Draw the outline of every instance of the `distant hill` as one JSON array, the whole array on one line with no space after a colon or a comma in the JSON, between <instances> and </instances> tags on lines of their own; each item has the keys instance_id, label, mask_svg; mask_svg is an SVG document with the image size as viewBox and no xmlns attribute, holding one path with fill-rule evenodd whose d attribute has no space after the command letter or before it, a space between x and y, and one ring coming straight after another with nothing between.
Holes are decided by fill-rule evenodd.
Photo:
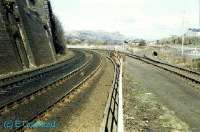
<instances>
[{"instance_id":1,"label":"distant hill","mask_svg":"<svg viewBox=\"0 0 200 132\"><path fill-rule=\"evenodd\" d=\"M101 31L70 31L72 32L67 32L65 37L68 44L78 44L82 43L95 44L93 43L98 44L121 44L126 38L126 37L118 32L113 32L113 33Z\"/></svg>"}]
</instances>

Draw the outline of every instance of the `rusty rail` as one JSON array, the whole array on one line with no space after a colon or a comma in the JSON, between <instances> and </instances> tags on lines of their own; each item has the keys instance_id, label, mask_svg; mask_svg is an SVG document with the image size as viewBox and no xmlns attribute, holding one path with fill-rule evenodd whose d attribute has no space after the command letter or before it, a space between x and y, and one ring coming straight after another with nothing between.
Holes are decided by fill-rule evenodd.
<instances>
[{"instance_id":1,"label":"rusty rail","mask_svg":"<svg viewBox=\"0 0 200 132\"><path fill-rule=\"evenodd\" d=\"M102 65L102 60L99 56L100 59L93 62L91 61L89 61L83 66L77 70L73 72L70 74L75 74L74 72L83 72L81 71L86 70L87 66L89 66L91 63L91 67L92 67L96 66L97 67L93 69L95 70L92 70L90 74L85 77L82 81L72 88L71 89L71 90L65 93L65 95L56 101L54 102L56 103L51 104L48 108L43 111L42 111L30 119L29 119L27 123L20 127L21 128L16 129L16 131L23 130L23 128L26 124L31 122L33 121L42 115L47 112L56 105L60 102L62 102L63 99L67 97L70 93L82 85L88 80L95 75L95 73L99 70ZM60 80L59 80L56 82L54 83L59 83L59 81L61 81L66 78L69 78L67 77L71 75L67 75L66 77ZM94 58L92 59L96 59L98 58ZM96 55L97 57L97 54Z\"/></svg>"},{"instance_id":2,"label":"rusty rail","mask_svg":"<svg viewBox=\"0 0 200 132\"><path fill-rule=\"evenodd\" d=\"M154 66L169 72L179 76L183 78L193 82L197 84L200 84L200 81L195 78L190 77L181 73L181 71L186 72L188 72L190 74L195 74L193 75L198 76L200 77L199 73L192 71L191 71L187 69L182 68L175 66L165 63L150 59L151 58L139 56L131 54L125 54L128 56L135 59L142 61L146 63ZM171 70L170 67L174 68L175 69L177 70ZM180 72L176 71L179 70L180 70ZM164 66L168 66L168 68L166 67Z\"/></svg>"}]
</instances>

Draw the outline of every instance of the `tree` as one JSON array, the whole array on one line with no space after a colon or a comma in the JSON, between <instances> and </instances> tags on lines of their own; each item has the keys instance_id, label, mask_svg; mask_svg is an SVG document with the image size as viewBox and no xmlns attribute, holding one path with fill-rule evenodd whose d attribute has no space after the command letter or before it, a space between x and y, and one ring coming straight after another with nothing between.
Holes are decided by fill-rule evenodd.
<instances>
[{"instance_id":1,"label":"tree","mask_svg":"<svg viewBox=\"0 0 200 132\"><path fill-rule=\"evenodd\" d=\"M140 40L139 45L140 46L146 46L146 41L144 40Z\"/></svg>"},{"instance_id":2,"label":"tree","mask_svg":"<svg viewBox=\"0 0 200 132\"><path fill-rule=\"evenodd\" d=\"M49 0L47 0L47 2L49 14L51 29L52 33L53 41L56 53L59 54L63 54L65 53L66 45L65 47L64 36L64 32L60 21L59 20L54 14L52 10L52 8L51 4Z\"/></svg>"},{"instance_id":3,"label":"tree","mask_svg":"<svg viewBox=\"0 0 200 132\"><path fill-rule=\"evenodd\" d=\"M64 32L62 25L58 18L55 16L55 21L56 27L55 31L57 38L57 45L59 48L58 53L64 54L66 49L65 43Z\"/></svg>"}]
</instances>

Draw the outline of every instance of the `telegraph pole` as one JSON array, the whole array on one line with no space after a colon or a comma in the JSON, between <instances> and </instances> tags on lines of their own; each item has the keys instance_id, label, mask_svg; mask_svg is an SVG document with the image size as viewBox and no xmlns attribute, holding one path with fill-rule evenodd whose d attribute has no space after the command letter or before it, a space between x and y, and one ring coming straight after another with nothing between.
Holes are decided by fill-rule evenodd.
<instances>
[{"instance_id":1,"label":"telegraph pole","mask_svg":"<svg viewBox=\"0 0 200 132\"><path fill-rule=\"evenodd\" d=\"M198 25L200 28L200 0L199 1L199 25Z\"/></svg>"},{"instance_id":2,"label":"telegraph pole","mask_svg":"<svg viewBox=\"0 0 200 132\"><path fill-rule=\"evenodd\" d=\"M182 21L182 27L183 31L182 40L182 57L184 53L184 46L185 36L185 32L184 34L185 30L184 32L185 24L185 12L184 10ZM200 1L200 0L199 0L199 1Z\"/></svg>"}]
</instances>

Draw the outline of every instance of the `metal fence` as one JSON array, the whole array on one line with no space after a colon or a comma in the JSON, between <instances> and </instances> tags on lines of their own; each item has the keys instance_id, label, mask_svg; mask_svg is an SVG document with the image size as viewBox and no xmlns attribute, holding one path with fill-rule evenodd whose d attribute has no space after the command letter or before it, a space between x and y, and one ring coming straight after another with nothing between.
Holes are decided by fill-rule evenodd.
<instances>
[{"instance_id":1,"label":"metal fence","mask_svg":"<svg viewBox=\"0 0 200 132\"><path fill-rule=\"evenodd\" d=\"M115 75L111 91L110 91L108 99L106 108L104 114L104 122L103 120L101 131L104 132L117 132L118 120L118 114L119 98L119 80L120 70L120 66L111 60L113 63L115 67Z\"/></svg>"}]
</instances>

